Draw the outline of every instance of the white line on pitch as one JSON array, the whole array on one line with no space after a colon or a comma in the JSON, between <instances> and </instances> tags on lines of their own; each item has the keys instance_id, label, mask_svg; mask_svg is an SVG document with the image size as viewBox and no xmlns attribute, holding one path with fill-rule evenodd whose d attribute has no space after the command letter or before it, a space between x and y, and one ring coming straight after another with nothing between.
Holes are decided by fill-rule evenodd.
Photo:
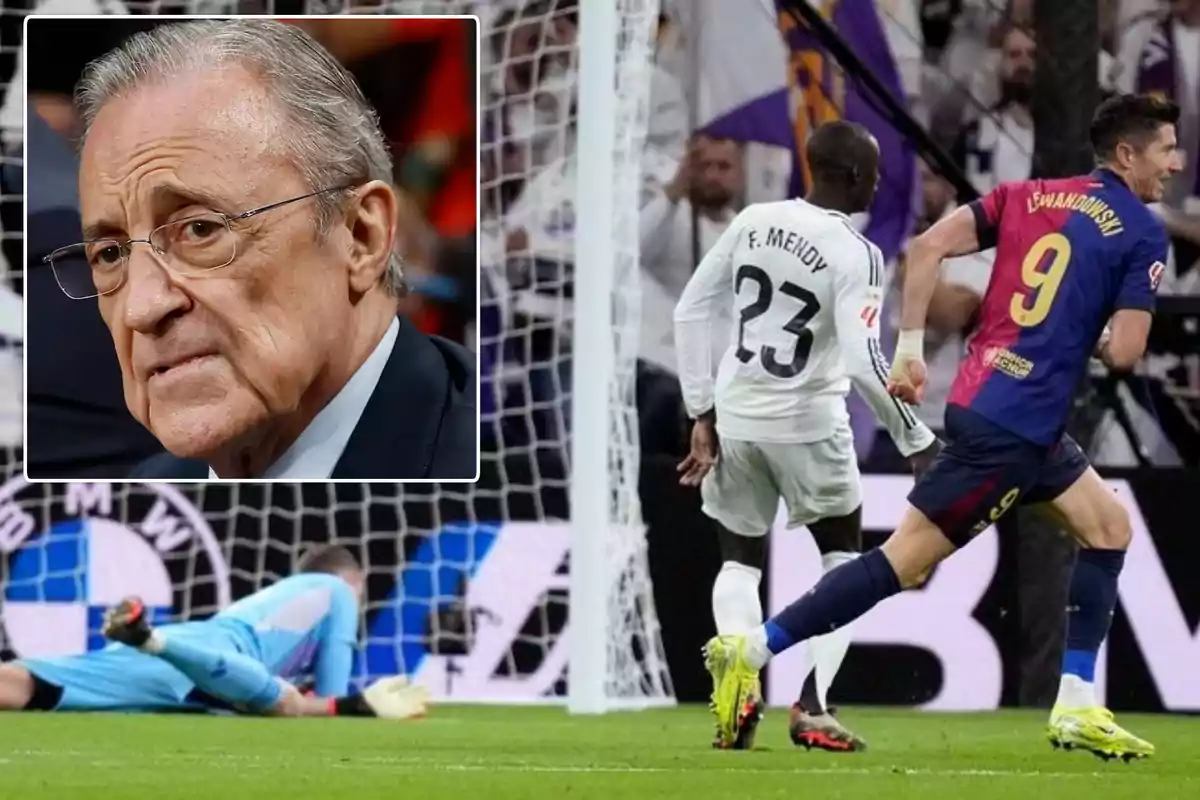
<instances>
[{"instance_id":1,"label":"white line on pitch","mask_svg":"<svg viewBox=\"0 0 1200 800\"><path fill-rule=\"evenodd\" d=\"M479 762L471 763L450 763L417 756L366 756L332 759L294 758L284 755L237 754L224 752L201 751L190 753L147 753L142 756L146 761L162 763L177 762L243 765L247 767L273 767L298 761L312 764L314 760L334 769L359 769L401 772L438 771L449 772L495 772L545 774L670 774L706 772L753 774L856 776L891 774L910 777L982 778L1110 779L1114 777L1156 777L1133 769L1119 772L1078 772L990 769L946 769L912 768L888 765L838 768L779 768L757 767L751 765L711 767L694 764L687 767L644 767L632 765L571 765ZM88 760L93 767L126 767L128 762L99 758L94 752L23 749L6 751L0 763L9 766L24 758L64 757Z\"/></svg>"}]
</instances>

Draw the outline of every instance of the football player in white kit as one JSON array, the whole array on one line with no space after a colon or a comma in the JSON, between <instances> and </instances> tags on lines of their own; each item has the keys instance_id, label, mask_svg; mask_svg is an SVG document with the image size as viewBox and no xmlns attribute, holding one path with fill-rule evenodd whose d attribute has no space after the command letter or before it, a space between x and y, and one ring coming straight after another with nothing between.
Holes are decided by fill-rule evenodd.
<instances>
[{"instance_id":1,"label":"football player in white kit","mask_svg":"<svg viewBox=\"0 0 1200 800\"><path fill-rule=\"evenodd\" d=\"M845 399L853 383L918 473L930 464L939 446L932 432L885 389L889 368L879 346L879 329L884 291L884 264L880 249L856 231L848 216L870 208L878 181L878 144L862 126L841 121L824 124L812 134L805 149L813 184L806 198L750 205L740 213L698 266L676 307L675 324L682 394L693 425L690 454L679 466L682 484L700 486L704 512L717 523L723 562L713 588L713 610L718 634L745 632L762 623L759 590L766 538L783 499L790 527L807 526L814 537L826 572L861 554L861 485ZM864 749L864 741L840 724L824 699L850 645L850 633L844 628L811 641L809 664L815 665L789 718L790 737L797 745L839 751ZM732 303L734 324L730 344L713 377L710 328L719 305ZM738 735L732 739L719 730L714 746L735 749L750 748L762 707L742 708Z\"/></svg>"}]
</instances>

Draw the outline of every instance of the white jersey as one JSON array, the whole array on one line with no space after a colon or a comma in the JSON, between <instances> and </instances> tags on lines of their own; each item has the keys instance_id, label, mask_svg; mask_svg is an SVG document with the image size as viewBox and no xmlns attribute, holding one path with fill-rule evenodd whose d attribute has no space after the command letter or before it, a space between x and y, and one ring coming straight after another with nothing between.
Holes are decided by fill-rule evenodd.
<instances>
[{"instance_id":1,"label":"white jersey","mask_svg":"<svg viewBox=\"0 0 1200 800\"><path fill-rule=\"evenodd\" d=\"M702 261L684 291L675 312L676 340L683 397L693 419L715 408L718 432L723 438L753 442L812 442L824 440L849 422L845 399L852 382L894 439L901 453L908 456L932 444L933 433L915 418L911 408L885 391L889 367L879 346L879 327L884 291L883 257L878 248L855 230L847 216L797 199L750 205L740 213ZM732 304L734 322L729 344L714 378L710 352L710 325L719 302Z\"/></svg>"}]
</instances>

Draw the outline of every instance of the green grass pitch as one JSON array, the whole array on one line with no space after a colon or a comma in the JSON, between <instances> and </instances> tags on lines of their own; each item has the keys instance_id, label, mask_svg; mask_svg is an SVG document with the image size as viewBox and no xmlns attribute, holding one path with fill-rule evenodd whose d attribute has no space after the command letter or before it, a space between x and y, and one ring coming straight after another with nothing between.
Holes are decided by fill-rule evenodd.
<instances>
[{"instance_id":1,"label":"green grass pitch","mask_svg":"<svg viewBox=\"0 0 1200 800\"><path fill-rule=\"evenodd\" d=\"M1087 754L1054 752L1044 739L1042 712L939 715L897 710L847 709L843 719L871 741L869 753L832 754L795 749L786 738L786 712L772 709L764 719L754 752L720 752L709 749L711 726L706 709L690 707L575 718L558 708L445 706L419 722L393 723L375 720L283 720L198 716L72 715L0 715L0 796L22 800L76 798L83 800L287 798L390 798L500 800L504 798L688 798L762 798L974 800L1168 799L1200 798L1200 718L1122 715L1120 721L1158 745L1158 756L1139 763L1103 762Z\"/></svg>"}]
</instances>

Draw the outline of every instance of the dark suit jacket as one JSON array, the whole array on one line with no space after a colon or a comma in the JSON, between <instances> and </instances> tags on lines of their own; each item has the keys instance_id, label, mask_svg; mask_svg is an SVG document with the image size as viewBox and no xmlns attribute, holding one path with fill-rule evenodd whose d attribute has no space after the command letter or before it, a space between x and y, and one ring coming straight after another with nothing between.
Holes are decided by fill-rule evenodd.
<instances>
[{"instance_id":1,"label":"dark suit jacket","mask_svg":"<svg viewBox=\"0 0 1200 800\"><path fill-rule=\"evenodd\" d=\"M96 302L71 300L59 289L50 267L41 258L59 247L83 240L78 210L76 160L68 144L34 113L28 114L25 138L29 179L26 238L28 257L24 288L28 296L26 353L27 427L25 443L26 464L30 478L108 478L128 472L145 459L162 450L161 444L127 411L117 360L110 335L100 316ZM5 192L11 189L6 175ZM13 191L20 193L19 181Z\"/></svg>"},{"instance_id":2,"label":"dark suit jacket","mask_svg":"<svg viewBox=\"0 0 1200 800\"><path fill-rule=\"evenodd\" d=\"M333 479L382 480L428 479L471 479L476 477L478 429L475 358L466 348L439 337L425 335L401 316L398 337L378 383L333 472ZM167 453L143 461L129 477L136 479L206 479L209 467L204 461L181 459Z\"/></svg>"}]
</instances>

